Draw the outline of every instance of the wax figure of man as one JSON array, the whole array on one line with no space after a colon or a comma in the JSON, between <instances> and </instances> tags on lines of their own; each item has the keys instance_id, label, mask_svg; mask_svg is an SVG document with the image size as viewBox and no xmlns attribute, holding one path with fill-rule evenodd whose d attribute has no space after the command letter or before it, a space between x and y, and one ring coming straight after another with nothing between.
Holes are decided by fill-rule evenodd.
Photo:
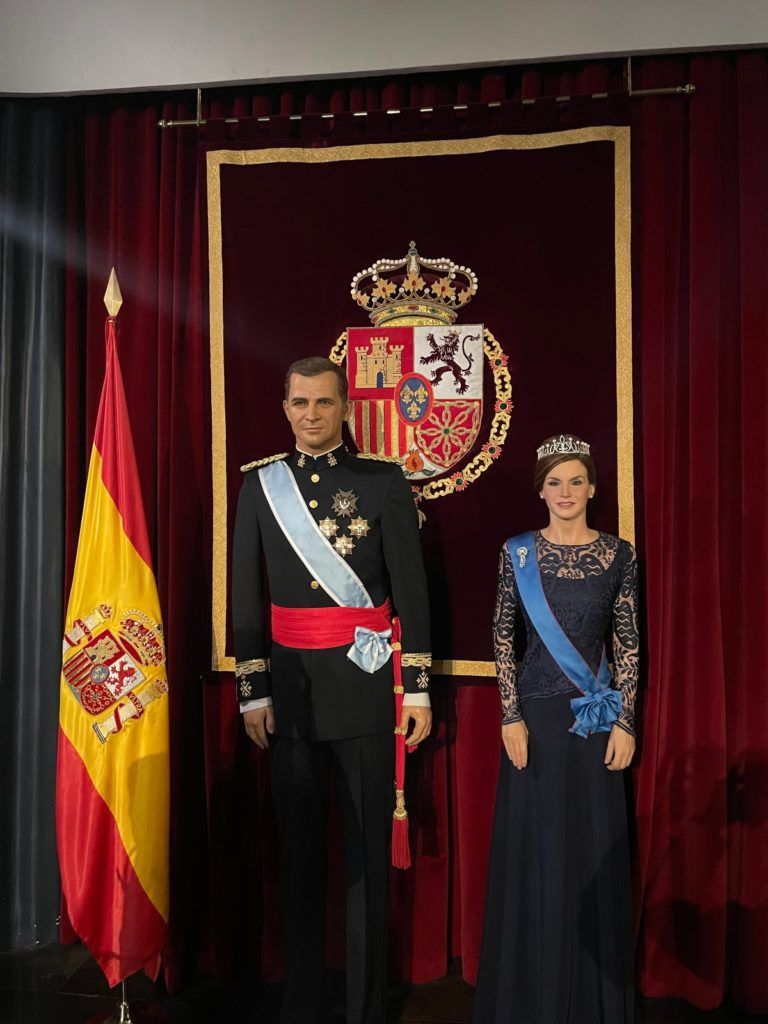
<instances>
[{"instance_id":1,"label":"wax figure of man","mask_svg":"<svg viewBox=\"0 0 768 1024\"><path fill-rule=\"evenodd\" d=\"M351 1024L384 1024L389 853L395 802L395 732L412 747L427 737L432 724L429 706L430 632L427 590L413 496L399 466L353 455L341 440L347 409L347 382L343 371L327 359L314 357L294 363L287 373L284 409L295 435L296 451L247 465L236 517L233 559L233 617L238 693L247 734L259 747L271 746L271 780L280 836L280 883L285 985L281 1024L314 1024L319 1021L324 987L325 835L330 774L334 776L342 821L347 875L347 1021ZM272 608L264 605L262 561L265 566ZM395 701L403 704L399 724L395 718ZM397 674L404 695L394 696Z\"/></svg>"}]
</instances>

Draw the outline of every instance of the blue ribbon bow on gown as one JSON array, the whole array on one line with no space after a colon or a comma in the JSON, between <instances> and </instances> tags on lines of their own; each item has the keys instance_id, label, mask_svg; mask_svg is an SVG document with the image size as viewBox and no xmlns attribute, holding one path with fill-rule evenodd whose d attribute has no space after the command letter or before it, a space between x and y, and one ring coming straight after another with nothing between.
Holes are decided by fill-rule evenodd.
<instances>
[{"instance_id":1,"label":"blue ribbon bow on gown","mask_svg":"<svg viewBox=\"0 0 768 1024\"><path fill-rule=\"evenodd\" d=\"M570 705L575 717L570 732L585 738L591 733L604 732L609 732L621 711L621 698L619 693L611 688L592 694L588 694L571 700Z\"/></svg>"}]
</instances>

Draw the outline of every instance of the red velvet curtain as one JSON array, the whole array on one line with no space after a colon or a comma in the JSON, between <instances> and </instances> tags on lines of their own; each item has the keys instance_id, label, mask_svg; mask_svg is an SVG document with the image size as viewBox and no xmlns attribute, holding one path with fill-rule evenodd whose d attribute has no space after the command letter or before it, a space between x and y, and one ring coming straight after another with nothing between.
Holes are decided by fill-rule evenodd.
<instances>
[{"instance_id":1,"label":"red velvet curtain","mask_svg":"<svg viewBox=\"0 0 768 1024\"><path fill-rule=\"evenodd\" d=\"M739 1005L754 1012L768 1012L768 728L766 618L768 614L768 451L768 345L768 77L764 53L649 62L642 69L641 84L692 80L698 89L691 103L650 99L639 102L634 126L636 346L640 374L638 462L643 476L638 495L643 542L648 650L642 757L636 774L639 845L641 988L648 996L680 996L702 1008L715 1008L728 988Z\"/></svg>"},{"instance_id":2,"label":"red velvet curtain","mask_svg":"<svg viewBox=\"0 0 768 1024\"><path fill-rule=\"evenodd\" d=\"M765 117L768 70L764 53L636 61L635 87L696 82L696 99L662 98L633 101L635 279L640 553L645 568L648 647L642 759L637 774L641 987L649 995L679 995L707 1008L729 989L748 1010L768 1009L768 990L759 966L768 952L766 876L766 706L757 690L765 676L766 556L765 362L768 164ZM260 959L265 972L277 971L273 938L261 945L256 921L274 918L274 891L260 882L275 873L265 776L239 731L230 679L209 676L209 523L207 350L196 128L159 131L157 119L194 116L184 100L126 96L80 102L82 134L71 139L69 202L71 259L67 301L67 491L68 569L73 562L84 476L103 368L102 296L111 265L116 265L124 296L120 349L167 632L172 699L172 904L165 976L174 988L198 965L223 977ZM468 978L476 971L498 747L498 705L493 685L445 687L437 702L440 726L433 756L418 769L416 815L431 816L433 833L449 837L450 856L423 876L397 883L393 958L416 981L444 974L450 956L460 955ZM244 122L237 130L280 138L321 136L331 129L320 113L434 106L429 131L489 124L489 114L474 106L459 123L448 105L548 96L538 107L556 116L555 95L618 90L623 79L620 61L489 74L470 73L215 93L206 115L274 115L268 127ZM338 956L340 913L330 908ZM300 123L288 118L295 111L318 115Z\"/></svg>"}]
</instances>

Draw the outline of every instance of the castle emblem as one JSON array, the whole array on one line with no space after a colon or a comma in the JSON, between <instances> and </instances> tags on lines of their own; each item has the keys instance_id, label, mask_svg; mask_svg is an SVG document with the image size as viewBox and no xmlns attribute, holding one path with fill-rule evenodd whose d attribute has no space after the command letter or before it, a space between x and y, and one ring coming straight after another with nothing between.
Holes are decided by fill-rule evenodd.
<instances>
[{"instance_id":1,"label":"castle emblem","mask_svg":"<svg viewBox=\"0 0 768 1024\"><path fill-rule=\"evenodd\" d=\"M499 457L509 426L512 403L507 358L491 333L481 324L456 324L459 312L479 290L475 272L446 258L422 259L412 241L406 256L398 260L380 259L352 279L351 298L367 312L373 327L349 327L332 350L331 358L346 365L350 403L349 429L361 453L399 462L419 497L433 498L464 489ZM494 413L489 438L467 463L467 459L478 445L483 417L486 363L495 393Z\"/></svg>"},{"instance_id":2,"label":"castle emblem","mask_svg":"<svg viewBox=\"0 0 768 1024\"><path fill-rule=\"evenodd\" d=\"M380 388L394 386L401 377L401 361L403 345L391 344L385 335L371 338L370 352L367 347L360 347L357 356L357 368L355 378L355 388L361 390L372 388Z\"/></svg>"}]
</instances>

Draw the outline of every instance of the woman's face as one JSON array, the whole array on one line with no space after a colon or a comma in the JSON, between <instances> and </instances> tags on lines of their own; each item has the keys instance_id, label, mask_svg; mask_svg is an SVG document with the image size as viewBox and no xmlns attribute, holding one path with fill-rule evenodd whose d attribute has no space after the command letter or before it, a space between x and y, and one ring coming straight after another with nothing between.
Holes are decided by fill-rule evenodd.
<instances>
[{"instance_id":1,"label":"woman's face","mask_svg":"<svg viewBox=\"0 0 768 1024\"><path fill-rule=\"evenodd\" d=\"M555 466L545 479L540 495L545 501L552 517L560 520L571 521L585 515L587 502L594 495L595 489L589 482L585 466L576 458Z\"/></svg>"}]
</instances>

